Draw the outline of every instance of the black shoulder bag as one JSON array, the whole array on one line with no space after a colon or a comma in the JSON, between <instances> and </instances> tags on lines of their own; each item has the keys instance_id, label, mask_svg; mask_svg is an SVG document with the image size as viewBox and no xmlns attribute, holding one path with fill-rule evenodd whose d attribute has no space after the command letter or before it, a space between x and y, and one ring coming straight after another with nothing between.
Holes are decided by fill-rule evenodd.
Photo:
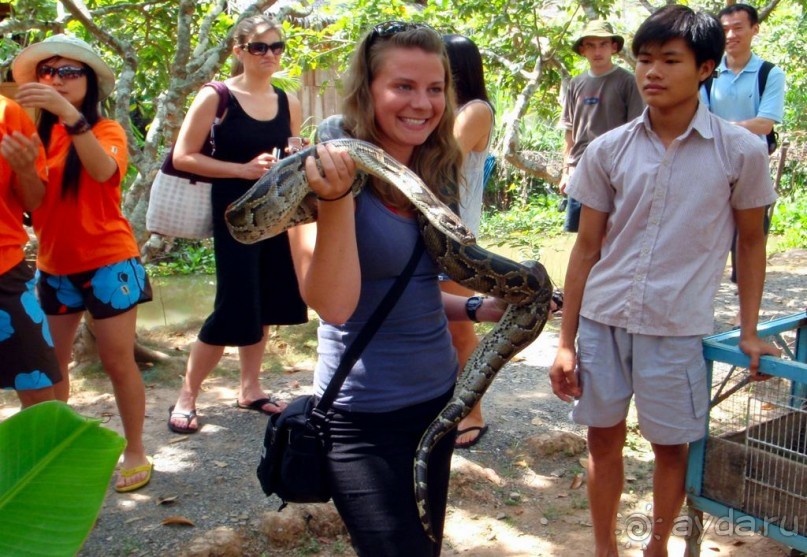
<instances>
[{"instance_id":1,"label":"black shoulder bag","mask_svg":"<svg viewBox=\"0 0 807 557\"><path fill-rule=\"evenodd\" d=\"M414 272L424 248L422 240L418 240L409 261L356 338L346 350L335 373L318 403L313 395L299 396L281 412L270 417L265 434L257 475L266 496L275 494L283 501L280 510L289 502L302 503L327 502L332 497L327 475L327 451L325 440L325 427L329 410L348 374L386 317L397 302Z\"/></svg>"}]
</instances>

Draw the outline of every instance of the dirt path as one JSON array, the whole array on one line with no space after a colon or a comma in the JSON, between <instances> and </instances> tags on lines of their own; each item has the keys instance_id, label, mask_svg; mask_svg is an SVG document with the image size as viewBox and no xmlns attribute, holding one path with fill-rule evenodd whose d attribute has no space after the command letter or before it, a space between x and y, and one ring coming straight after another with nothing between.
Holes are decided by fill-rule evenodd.
<instances>
[{"instance_id":1,"label":"dirt path","mask_svg":"<svg viewBox=\"0 0 807 557\"><path fill-rule=\"evenodd\" d=\"M174 402L180 370L172 377L148 383L145 443L154 456L155 474L150 486L132 494L120 495L110 490L96 525L79 556L243 555L248 556L354 555L329 504L315 508L292 506L281 514L275 512L279 501L263 496L254 475L266 420L261 414L234 408L236 380L230 374L209 379L197 406L204 426L199 434L188 436L174 435L166 429L167 407ZM456 451L443 555L483 557L572 556L590 555L592 538L581 460L585 456L579 436L584 432L568 420L569 407L552 396L546 376L558 338L555 330L549 330L499 375L484 400L484 410L492 430L474 450ZM652 464L648 445L634 436L626 452L627 483L618 526L623 556L640 556L647 518ZM801 311L807 302L807 251L795 251L771 257L762 312L764 319ZM770 557L788 555L790 550L766 538L754 534L718 535L711 529L702 543L704 554ZM113 399L104 380L91 377L75 382L84 386L70 401L81 414L108 419L107 427L122 431ZM293 374L265 374L265 386L286 399L310 390L312 362ZM731 285L723 284L716 304L718 329L726 329L738 306ZM578 437L563 440L565 450L547 456L541 453L547 445L535 436L567 432ZM163 340L169 348L186 349L197 331L172 331ZM16 411L15 396L0 393L0 420ZM683 554L683 539L672 539L670 555ZM193 525L163 525L170 517L182 517ZM222 366L236 368L233 354L228 352ZM294 520L303 510L308 522Z\"/></svg>"}]
</instances>

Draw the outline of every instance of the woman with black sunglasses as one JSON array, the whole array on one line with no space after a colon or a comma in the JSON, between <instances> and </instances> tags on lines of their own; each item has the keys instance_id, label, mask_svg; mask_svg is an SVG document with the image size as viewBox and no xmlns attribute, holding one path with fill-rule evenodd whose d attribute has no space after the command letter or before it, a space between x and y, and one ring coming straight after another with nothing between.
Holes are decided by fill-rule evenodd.
<instances>
[{"instance_id":1,"label":"woman with black sunglasses","mask_svg":"<svg viewBox=\"0 0 807 557\"><path fill-rule=\"evenodd\" d=\"M152 464L145 451L142 438L145 413L145 388L134 357L137 305L151 300L151 289L131 227L121 211L121 185L128 166L127 142L123 129L117 122L102 116L99 102L110 94L115 84L114 72L84 40L64 35L54 35L21 51L11 66L15 80L20 86L16 97L21 106L38 109L38 134L46 151L48 174L45 196L41 204L32 214L32 222L39 241L37 260L39 275L37 291L49 325L62 380L54 385L55 396L67 402L70 392L68 365L72 358L73 341L85 310L94 318L92 328L102 365L111 381L127 442L115 488L118 492L129 492L145 486L151 479Z\"/></svg>"},{"instance_id":2,"label":"woman with black sunglasses","mask_svg":"<svg viewBox=\"0 0 807 557\"><path fill-rule=\"evenodd\" d=\"M413 475L416 449L424 431L452 397L459 366L447 326L448 319L469 320L465 297L440 293L436 265L426 254L413 251L421 241L414 207L394 186L372 178L356 197L349 195L356 168L349 156L331 145L318 146L322 172L310 157L306 161L307 180L319 199L316 231L302 243L293 242L292 250L304 300L320 315L318 359L314 379L314 393L322 397L344 354L415 252L418 264L402 294L361 355L341 387L326 421L325 436L329 450L327 469L334 502L347 527L354 548L360 557L432 557L440 555L454 434L445 435L430 451L428 486L434 541L428 537L421 523L415 497ZM388 21L375 27L358 45L346 77L343 116L329 118L318 127L319 140L347 136L371 142L414 171L445 202L455 201L463 157L453 133L455 111L448 58L440 35L428 25ZM479 321L499 320L503 307L488 298L474 312Z\"/></svg>"},{"instance_id":3,"label":"woman with black sunglasses","mask_svg":"<svg viewBox=\"0 0 807 557\"><path fill-rule=\"evenodd\" d=\"M186 373L177 401L169 410L168 426L171 431L184 434L195 433L200 428L196 412L196 402L202 383L222 357L225 346L238 346L241 372L240 390L236 403L237 407L269 414L281 411L286 404L269 397L261 388L259 377L269 325L299 324L307 321L307 309L300 296L291 258L288 235L284 234L252 245L241 244L231 237L224 220L225 208L250 188L254 182L275 164L287 145L289 136L299 136L302 120L302 110L298 99L271 85L272 75L279 70L285 44L280 29L274 21L264 16L253 16L240 21L234 31L235 38L233 77L225 81L229 99L222 123L215 129L215 152L209 156L202 153L218 107L219 95L212 87L205 87L198 93L186 116L174 148L173 163L177 169L213 178L212 198L217 287L213 312L204 323L191 350Z\"/></svg>"}]
</instances>

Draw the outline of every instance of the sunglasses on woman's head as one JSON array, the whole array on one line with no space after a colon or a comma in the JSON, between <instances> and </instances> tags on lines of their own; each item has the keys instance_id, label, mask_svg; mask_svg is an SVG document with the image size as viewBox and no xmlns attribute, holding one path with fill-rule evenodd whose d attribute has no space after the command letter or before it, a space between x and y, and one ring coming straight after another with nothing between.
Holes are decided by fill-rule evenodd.
<instances>
[{"instance_id":1,"label":"sunglasses on woman's head","mask_svg":"<svg viewBox=\"0 0 807 557\"><path fill-rule=\"evenodd\" d=\"M239 45L242 49L246 50L249 54L257 56L264 56L269 50L274 54L272 55L278 56L284 52L285 48L285 41L278 41L273 43L257 42L251 42Z\"/></svg>"},{"instance_id":2,"label":"sunglasses on woman's head","mask_svg":"<svg viewBox=\"0 0 807 557\"><path fill-rule=\"evenodd\" d=\"M434 31L432 27L426 24L409 22L395 21L386 21L375 26L366 41L366 51L369 52L371 45L379 38L388 37L406 31L410 31L420 29L430 29Z\"/></svg>"},{"instance_id":3,"label":"sunglasses on woman's head","mask_svg":"<svg viewBox=\"0 0 807 557\"><path fill-rule=\"evenodd\" d=\"M36 69L38 78L46 78L51 79L56 76L63 80L71 80L76 79L86 74L86 69L81 67L71 66L54 67L45 65L43 65Z\"/></svg>"}]
</instances>

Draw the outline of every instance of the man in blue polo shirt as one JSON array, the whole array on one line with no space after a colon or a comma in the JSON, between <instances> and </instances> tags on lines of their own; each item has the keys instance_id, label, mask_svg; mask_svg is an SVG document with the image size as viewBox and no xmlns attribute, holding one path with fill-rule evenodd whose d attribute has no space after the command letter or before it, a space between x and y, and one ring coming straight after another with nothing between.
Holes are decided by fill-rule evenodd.
<instances>
[{"instance_id":1,"label":"man in blue polo shirt","mask_svg":"<svg viewBox=\"0 0 807 557\"><path fill-rule=\"evenodd\" d=\"M701 99L714 114L748 130L767 143L766 135L771 133L774 125L782 121L784 111L785 75L780 68L773 66L764 80L764 87L760 86L760 74L764 61L752 52L751 45L760 28L757 9L749 5L738 3L726 7L717 13L726 37L725 53L720 64L716 69L716 77L706 82L701 88ZM736 283L736 240L731 249L731 281ZM770 216L766 212L764 226L766 235L770 224ZM739 312L732 322L739 326Z\"/></svg>"},{"instance_id":2,"label":"man in blue polo shirt","mask_svg":"<svg viewBox=\"0 0 807 557\"><path fill-rule=\"evenodd\" d=\"M775 66L770 70L761 98L759 92L758 75L764 61L751 51L752 40L759 32L759 23L757 9L748 5L739 3L727 7L719 12L718 17L723 27L726 37L725 55L716 70L717 76L711 83L711 90L708 96L704 87L701 90L701 98L713 113L752 132L764 140L766 135L772 131L774 124L782 121L784 109L785 75L781 69Z\"/></svg>"}]
</instances>

